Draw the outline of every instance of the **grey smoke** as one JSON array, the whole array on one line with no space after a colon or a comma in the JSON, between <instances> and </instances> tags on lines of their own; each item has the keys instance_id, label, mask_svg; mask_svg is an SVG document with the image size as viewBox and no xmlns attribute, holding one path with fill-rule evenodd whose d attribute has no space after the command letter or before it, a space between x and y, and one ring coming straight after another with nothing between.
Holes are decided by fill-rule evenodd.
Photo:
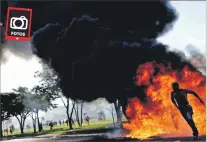
<instances>
[{"instance_id":1,"label":"grey smoke","mask_svg":"<svg viewBox=\"0 0 207 142\"><path fill-rule=\"evenodd\" d=\"M8 51L16 56L22 57L24 59L28 60L32 58L33 56L33 54L30 42L15 41L9 40L5 40L5 28L2 26L0 26L0 31L1 29L0 36L0 61L3 63L5 63L7 60L9 56L7 51Z\"/></svg>"},{"instance_id":2,"label":"grey smoke","mask_svg":"<svg viewBox=\"0 0 207 142\"><path fill-rule=\"evenodd\" d=\"M115 126L117 125L113 126L110 127L114 127L116 128L112 131L105 134L105 138L106 137L110 139L112 139L117 138L115 139L123 137L126 133L127 134L125 130L120 128L120 125Z\"/></svg>"},{"instance_id":3,"label":"grey smoke","mask_svg":"<svg viewBox=\"0 0 207 142\"><path fill-rule=\"evenodd\" d=\"M187 45L185 49L186 49L190 56L188 60L200 71L205 75L206 73L206 58L205 53L203 53L195 46L191 44Z\"/></svg>"},{"instance_id":4,"label":"grey smoke","mask_svg":"<svg viewBox=\"0 0 207 142\"><path fill-rule=\"evenodd\" d=\"M203 54L201 53L200 49L195 46L191 44L190 44L186 46L186 49L189 54L193 57L199 56Z\"/></svg>"}]
</instances>

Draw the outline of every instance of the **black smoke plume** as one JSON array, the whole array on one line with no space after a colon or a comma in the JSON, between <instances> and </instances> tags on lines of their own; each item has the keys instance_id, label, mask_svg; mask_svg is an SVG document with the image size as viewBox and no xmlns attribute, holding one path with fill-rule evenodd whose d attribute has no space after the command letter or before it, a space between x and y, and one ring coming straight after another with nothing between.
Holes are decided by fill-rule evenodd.
<instances>
[{"instance_id":1,"label":"black smoke plume","mask_svg":"<svg viewBox=\"0 0 207 142\"><path fill-rule=\"evenodd\" d=\"M3 10L1 14L6 15L6 6L11 6L20 7L31 8L33 12L32 21L32 30L33 32L37 30L43 26L49 23L59 23L65 26L69 26L68 25L74 17L80 17L83 15L89 15L92 17L98 17L100 21L100 26L111 28L115 30L120 37L119 31L124 31L129 30L134 32L137 31L137 37L141 38L145 37L149 37L154 38L163 33L164 29L168 30L172 23L176 18L175 10L171 6L166 0L161 2L157 1L150 2L128 1L117 2L101 1L94 2L94 1L79 2L81 1L74 2L76 1L64 1L50 0L50 2L44 1L35 1L13 0L9 0L7 1L1 2L3 8L1 9ZM5 18L2 18L2 21L5 22Z\"/></svg>"},{"instance_id":2,"label":"black smoke plume","mask_svg":"<svg viewBox=\"0 0 207 142\"><path fill-rule=\"evenodd\" d=\"M55 7L55 1L46 6L55 8L51 11L50 16L46 16L48 13L37 15L45 10L41 4L36 7L40 7L39 11L34 8L34 18L38 18L34 24L34 29L41 25L36 23L40 21L44 26L47 22L52 24L48 24L34 33L32 41L34 53L49 63L59 75L60 79L60 87L62 88L64 95L74 99L80 99L86 101L91 101L100 97L105 97L110 103L118 98L121 100L127 100L127 97L136 96L142 91L144 95L143 87L134 86L133 77L135 76L137 67L141 64L151 61L166 64L170 62L175 70L180 70L185 65L189 65L191 69L196 70L193 66L187 62L178 54L168 50L167 46L157 42L156 38L170 30L177 17L174 9L170 6L168 2L160 1L146 2L140 2L57 2ZM61 4L63 7L62 11L67 11L66 16L60 16L60 10ZM35 3L29 6L35 7Z\"/></svg>"}]
</instances>

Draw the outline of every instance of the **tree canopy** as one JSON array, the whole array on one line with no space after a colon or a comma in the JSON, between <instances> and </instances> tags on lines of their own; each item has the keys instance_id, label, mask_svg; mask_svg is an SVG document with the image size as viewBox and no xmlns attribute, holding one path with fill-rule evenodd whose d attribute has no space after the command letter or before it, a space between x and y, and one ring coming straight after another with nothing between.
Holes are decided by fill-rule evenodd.
<instances>
[{"instance_id":1,"label":"tree canopy","mask_svg":"<svg viewBox=\"0 0 207 142\"><path fill-rule=\"evenodd\" d=\"M20 96L16 95L18 94L12 93L2 93L1 96L1 119L2 121L10 119L8 118L15 115L16 114L17 114L21 113L24 109L25 108L21 100Z\"/></svg>"}]
</instances>

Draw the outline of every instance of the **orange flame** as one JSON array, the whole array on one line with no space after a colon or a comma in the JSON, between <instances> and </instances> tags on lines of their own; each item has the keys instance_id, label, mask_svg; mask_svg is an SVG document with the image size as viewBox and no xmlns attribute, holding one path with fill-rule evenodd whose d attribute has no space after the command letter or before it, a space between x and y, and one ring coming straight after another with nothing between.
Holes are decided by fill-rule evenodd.
<instances>
[{"instance_id":1,"label":"orange flame","mask_svg":"<svg viewBox=\"0 0 207 142\"><path fill-rule=\"evenodd\" d=\"M178 72L171 69L170 65L167 67L161 64L157 64L151 62L140 65L137 71L137 85L144 85L148 86L146 90L147 102L146 104L142 103L138 98L132 98L129 103L127 107L126 112L127 116L131 118L129 123L124 123L122 126L130 132L125 136L128 137L141 139L145 139L154 136L162 135L169 136L185 136L192 135L191 129L180 113L171 102L171 84L176 81L179 82L181 88L184 88L193 90L199 95L201 99L205 102L206 94L205 92L206 88L206 81L204 76L199 72L191 71L186 65L182 70ZM205 106L200 104L199 100L192 95L188 95L189 102L193 108L194 112L193 118L201 136L206 134L206 110ZM156 70L157 68L159 71L158 75L153 76Z\"/></svg>"}]
</instances>

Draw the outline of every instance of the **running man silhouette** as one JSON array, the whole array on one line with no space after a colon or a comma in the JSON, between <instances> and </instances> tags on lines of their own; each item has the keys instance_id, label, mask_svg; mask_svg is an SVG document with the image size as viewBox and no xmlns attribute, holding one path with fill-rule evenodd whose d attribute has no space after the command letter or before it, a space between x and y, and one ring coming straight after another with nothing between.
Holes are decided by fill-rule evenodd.
<instances>
[{"instance_id":1,"label":"running man silhouette","mask_svg":"<svg viewBox=\"0 0 207 142\"><path fill-rule=\"evenodd\" d=\"M186 89L182 89L179 87L179 83L175 82L173 84L172 82L172 87L173 91L171 93L171 99L173 103L180 112L191 128L193 132L193 138L194 140L198 140L199 139L198 134L199 136L199 133L195 124L192 115L193 117L193 109L191 105L189 103L187 98L187 94L191 94L195 96L201 103L201 104L205 104L202 100L198 95L197 93L191 90Z\"/></svg>"}]
</instances>

